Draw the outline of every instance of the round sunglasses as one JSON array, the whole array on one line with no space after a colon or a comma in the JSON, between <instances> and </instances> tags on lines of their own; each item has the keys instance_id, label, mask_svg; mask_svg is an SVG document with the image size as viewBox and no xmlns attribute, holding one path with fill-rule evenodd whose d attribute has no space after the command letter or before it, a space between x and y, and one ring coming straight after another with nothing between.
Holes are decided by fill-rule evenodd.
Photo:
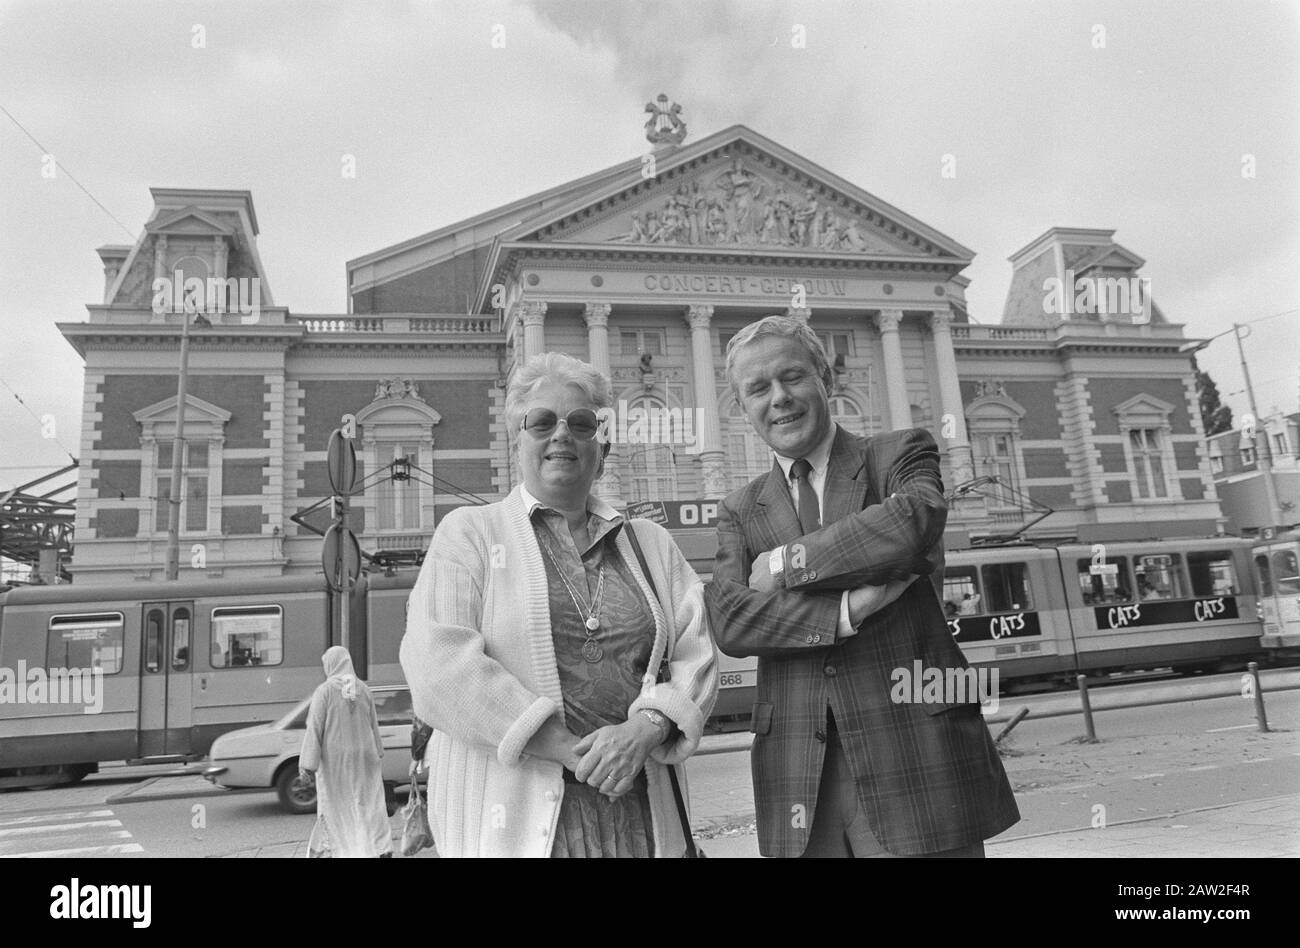
<instances>
[{"instance_id":1,"label":"round sunglasses","mask_svg":"<svg viewBox=\"0 0 1300 948\"><path fill-rule=\"evenodd\" d=\"M595 437L600 428L599 418L594 410L579 407L569 412L563 419L570 433L575 439L585 441ZM549 437L556 428L560 419L556 412L549 409L541 408L527 411L521 421L520 429L539 439Z\"/></svg>"}]
</instances>

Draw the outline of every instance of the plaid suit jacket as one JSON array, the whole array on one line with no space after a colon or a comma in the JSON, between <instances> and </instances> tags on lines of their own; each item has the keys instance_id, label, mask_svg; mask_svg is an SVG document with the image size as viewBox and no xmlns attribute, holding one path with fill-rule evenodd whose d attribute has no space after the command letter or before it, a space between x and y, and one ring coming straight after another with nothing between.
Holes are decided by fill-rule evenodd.
<instances>
[{"instance_id":1,"label":"plaid suit jacket","mask_svg":"<svg viewBox=\"0 0 1300 948\"><path fill-rule=\"evenodd\" d=\"M759 658L752 763L761 853L766 856L798 857L805 849L815 815L829 708L873 833L889 852L915 856L970 845L998 834L1019 820L1018 808L974 694L964 703L902 703L890 700L893 670L968 668L962 652L953 641L939 601L943 572L942 535L947 515L935 442L924 429L903 430L865 439L836 430L824 490L822 529L804 537L780 467L729 495L720 506L714 575L705 595L717 644L726 655ZM911 584L897 600L860 624L856 635L837 640L841 591L916 575L931 577ZM786 589L762 594L747 587L754 557L788 543Z\"/></svg>"}]
</instances>

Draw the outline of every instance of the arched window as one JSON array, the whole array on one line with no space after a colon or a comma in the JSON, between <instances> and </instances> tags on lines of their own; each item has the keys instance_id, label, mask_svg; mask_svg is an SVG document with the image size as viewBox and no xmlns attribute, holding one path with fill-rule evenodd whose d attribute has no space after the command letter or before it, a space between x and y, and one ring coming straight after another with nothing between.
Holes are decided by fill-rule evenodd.
<instances>
[{"instance_id":1,"label":"arched window","mask_svg":"<svg viewBox=\"0 0 1300 948\"><path fill-rule=\"evenodd\" d=\"M994 506L1020 508L1019 493L1024 480L1022 455L1020 444L1020 423L1027 410L1007 395L1001 383L987 385L987 392L971 401L967 409L967 424L976 476L994 476L998 483L984 491Z\"/></svg>"},{"instance_id":2,"label":"arched window","mask_svg":"<svg viewBox=\"0 0 1300 948\"><path fill-rule=\"evenodd\" d=\"M829 400L829 406L832 421L840 426L850 433L859 436L867 436L866 420L861 410L853 399L843 395L833 395Z\"/></svg>"},{"instance_id":3,"label":"arched window","mask_svg":"<svg viewBox=\"0 0 1300 948\"><path fill-rule=\"evenodd\" d=\"M626 488L629 501L677 499L677 459L679 451L684 452L686 446L683 439L682 411L669 411L662 401L648 396L640 396L629 400L627 411L628 428L626 433L628 441L621 449L625 459Z\"/></svg>"}]
</instances>

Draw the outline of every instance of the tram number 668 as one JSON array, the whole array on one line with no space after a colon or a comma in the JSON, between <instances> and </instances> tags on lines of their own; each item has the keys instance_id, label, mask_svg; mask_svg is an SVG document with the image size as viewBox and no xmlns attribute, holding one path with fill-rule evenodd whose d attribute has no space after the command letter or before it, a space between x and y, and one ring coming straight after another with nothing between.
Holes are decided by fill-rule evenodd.
<instances>
[{"instance_id":1,"label":"tram number 668","mask_svg":"<svg viewBox=\"0 0 1300 948\"><path fill-rule=\"evenodd\" d=\"M743 675L740 673L724 673L719 675L719 683L720 687L736 687L743 685Z\"/></svg>"}]
</instances>

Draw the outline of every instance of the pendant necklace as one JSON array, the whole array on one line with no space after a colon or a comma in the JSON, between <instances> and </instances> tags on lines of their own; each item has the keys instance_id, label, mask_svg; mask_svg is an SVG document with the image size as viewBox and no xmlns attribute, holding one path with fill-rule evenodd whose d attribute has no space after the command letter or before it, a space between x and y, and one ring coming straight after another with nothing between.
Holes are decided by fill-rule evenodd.
<instances>
[{"instance_id":1,"label":"pendant necklace","mask_svg":"<svg viewBox=\"0 0 1300 948\"><path fill-rule=\"evenodd\" d=\"M600 628L600 621L597 615L602 598L605 576L605 567L603 561L599 569L596 590L592 604L588 609L584 598L579 595L572 585L559 564L543 542L538 545L551 561L581 617L585 615L584 625L587 637L581 648L582 657L589 663L598 663L603 657L603 649L595 639L595 634Z\"/></svg>"}]
</instances>

